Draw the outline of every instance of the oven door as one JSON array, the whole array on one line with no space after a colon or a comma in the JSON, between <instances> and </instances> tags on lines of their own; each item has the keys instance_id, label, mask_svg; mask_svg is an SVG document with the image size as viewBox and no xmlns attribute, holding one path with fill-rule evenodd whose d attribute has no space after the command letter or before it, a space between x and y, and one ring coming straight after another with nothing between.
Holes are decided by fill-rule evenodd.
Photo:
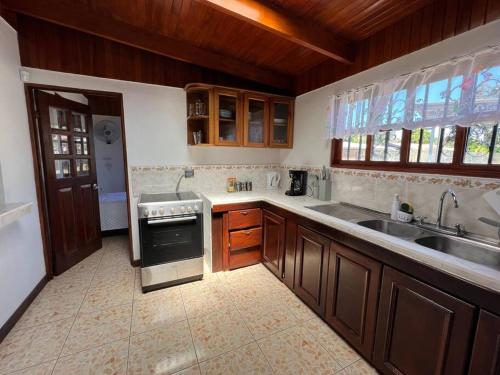
<instances>
[{"instance_id":1,"label":"oven door","mask_svg":"<svg viewBox=\"0 0 500 375\"><path fill-rule=\"evenodd\" d=\"M167 218L143 219L139 219L141 248L141 266L145 267L182 260L195 258L203 256L203 225L202 214L194 214L190 216Z\"/></svg>"}]
</instances>

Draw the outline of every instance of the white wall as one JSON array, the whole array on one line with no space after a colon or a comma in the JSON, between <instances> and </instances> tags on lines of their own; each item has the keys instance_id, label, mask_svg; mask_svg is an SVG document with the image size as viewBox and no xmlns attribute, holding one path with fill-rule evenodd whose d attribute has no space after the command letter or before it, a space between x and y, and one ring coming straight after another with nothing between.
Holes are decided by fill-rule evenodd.
<instances>
[{"instance_id":1,"label":"white wall","mask_svg":"<svg viewBox=\"0 0 500 375\"><path fill-rule=\"evenodd\" d=\"M32 212L18 221L0 229L0 326L4 324L45 274L43 251L38 216L31 147L26 105L23 86L19 78L19 70L20 62L16 32L0 17L0 111L1 115L0 124L0 159L2 168L5 202L34 202Z\"/></svg>"},{"instance_id":2,"label":"white wall","mask_svg":"<svg viewBox=\"0 0 500 375\"><path fill-rule=\"evenodd\" d=\"M301 164L317 166L322 165L329 165L330 157L330 142L326 140L326 130L327 108L330 96L334 94L409 72L415 71L423 67L446 61L453 57L476 51L486 46L500 44L500 21L496 21L441 42L344 79L297 97L295 107L295 125L294 146L292 150L282 151L282 162L288 165Z\"/></svg>"},{"instance_id":3,"label":"white wall","mask_svg":"<svg viewBox=\"0 0 500 375\"><path fill-rule=\"evenodd\" d=\"M93 115L92 119L94 126L94 144L98 184L101 192L109 193L110 192L122 192L126 190L125 185L124 163L123 156L123 150L121 132L121 121L120 117L112 116ZM107 144L104 140L99 139L96 135L96 125L101 121L109 121L115 124L121 136L111 144Z\"/></svg>"},{"instance_id":4,"label":"white wall","mask_svg":"<svg viewBox=\"0 0 500 375\"><path fill-rule=\"evenodd\" d=\"M258 149L231 147L203 148L190 147L186 145L186 102L184 89L108 79L27 68L22 68L30 72L30 82L66 87L118 92L123 94L125 132L129 170L129 183L132 187L130 167L135 166L152 166L175 165L210 164L275 164L280 162L280 151L276 149ZM133 250L135 259L139 259L139 240L136 209L137 199L131 195Z\"/></svg>"}]
</instances>

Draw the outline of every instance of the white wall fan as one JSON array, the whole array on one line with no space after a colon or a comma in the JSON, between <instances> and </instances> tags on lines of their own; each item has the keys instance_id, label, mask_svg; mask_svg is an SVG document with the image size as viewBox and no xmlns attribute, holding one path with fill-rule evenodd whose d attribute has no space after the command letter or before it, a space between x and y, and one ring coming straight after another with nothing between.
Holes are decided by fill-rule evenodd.
<instances>
[{"instance_id":1,"label":"white wall fan","mask_svg":"<svg viewBox=\"0 0 500 375\"><path fill-rule=\"evenodd\" d=\"M94 132L97 138L101 140L107 144L111 144L120 138L120 130L119 125L109 120L102 120L95 124L94 128Z\"/></svg>"}]
</instances>

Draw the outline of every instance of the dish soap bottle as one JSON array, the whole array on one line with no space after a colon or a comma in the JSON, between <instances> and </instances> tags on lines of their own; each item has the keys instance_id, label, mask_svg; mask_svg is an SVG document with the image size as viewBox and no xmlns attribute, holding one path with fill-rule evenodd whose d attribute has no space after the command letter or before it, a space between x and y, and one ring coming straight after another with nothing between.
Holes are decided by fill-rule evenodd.
<instances>
[{"instance_id":1,"label":"dish soap bottle","mask_svg":"<svg viewBox=\"0 0 500 375\"><path fill-rule=\"evenodd\" d=\"M399 209L400 211L401 202L398 194L395 194L393 200L391 210L391 219L393 220L397 220L398 214Z\"/></svg>"}]
</instances>

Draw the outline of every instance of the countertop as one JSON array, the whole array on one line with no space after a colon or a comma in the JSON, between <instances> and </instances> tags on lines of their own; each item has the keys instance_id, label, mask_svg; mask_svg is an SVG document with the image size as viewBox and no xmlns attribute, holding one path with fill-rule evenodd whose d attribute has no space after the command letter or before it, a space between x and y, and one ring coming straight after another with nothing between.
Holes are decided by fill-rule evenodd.
<instances>
[{"instance_id":1,"label":"countertop","mask_svg":"<svg viewBox=\"0 0 500 375\"><path fill-rule=\"evenodd\" d=\"M355 223L337 218L306 208L306 206L311 206L332 203L337 203L322 201L305 196L293 197L287 196L282 192L272 192L263 191L259 192L213 193L206 192L201 194L211 207L216 205L260 201L263 201L282 208L307 218L339 230L375 244L429 266L436 268L453 276L500 293L500 271L434 250L422 246L415 243L360 226Z\"/></svg>"},{"instance_id":2,"label":"countertop","mask_svg":"<svg viewBox=\"0 0 500 375\"><path fill-rule=\"evenodd\" d=\"M17 220L31 212L32 204L31 202L25 202L21 203L13 203L2 205L0 205L0 228L9 224Z\"/></svg>"}]
</instances>

